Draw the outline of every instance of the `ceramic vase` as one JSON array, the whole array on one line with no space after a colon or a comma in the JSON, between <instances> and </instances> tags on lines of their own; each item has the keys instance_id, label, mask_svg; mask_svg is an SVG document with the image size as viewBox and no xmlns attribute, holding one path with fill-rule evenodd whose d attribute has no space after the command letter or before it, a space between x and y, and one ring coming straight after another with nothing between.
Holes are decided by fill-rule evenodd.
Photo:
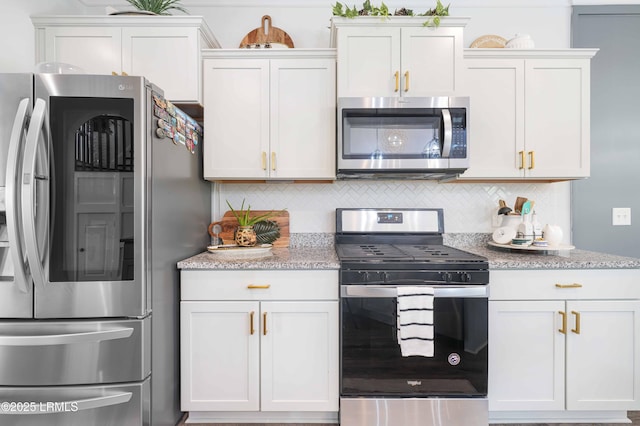
<instances>
[{"instance_id":1,"label":"ceramic vase","mask_svg":"<svg viewBox=\"0 0 640 426\"><path fill-rule=\"evenodd\" d=\"M563 231L559 226L555 225L551 225L547 224L542 230L544 238L548 243L550 247L556 247L560 245L562 241L563 237Z\"/></svg>"}]
</instances>

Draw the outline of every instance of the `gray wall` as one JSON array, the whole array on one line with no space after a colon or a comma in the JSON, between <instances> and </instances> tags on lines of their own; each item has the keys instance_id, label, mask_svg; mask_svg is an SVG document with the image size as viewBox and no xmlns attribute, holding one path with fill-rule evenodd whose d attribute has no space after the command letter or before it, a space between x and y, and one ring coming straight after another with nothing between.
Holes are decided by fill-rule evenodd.
<instances>
[{"instance_id":1,"label":"gray wall","mask_svg":"<svg viewBox=\"0 0 640 426\"><path fill-rule=\"evenodd\" d=\"M601 48L592 61L591 74L591 177L585 180L573 182L571 190L572 204L572 240L578 248L636 257L640 256L640 6L582 6L573 8L572 25L572 48ZM612 207L631 207L631 226L612 226Z\"/></svg>"}]
</instances>

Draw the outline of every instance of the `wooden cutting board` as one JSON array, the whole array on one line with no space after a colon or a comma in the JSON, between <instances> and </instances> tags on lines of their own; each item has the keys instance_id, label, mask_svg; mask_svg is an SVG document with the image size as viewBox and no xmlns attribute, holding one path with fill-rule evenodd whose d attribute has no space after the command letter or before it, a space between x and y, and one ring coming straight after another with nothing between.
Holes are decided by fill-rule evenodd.
<instances>
[{"instance_id":1,"label":"wooden cutting board","mask_svg":"<svg viewBox=\"0 0 640 426\"><path fill-rule=\"evenodd\" d=\"M232 211L225 212L225 213L220 221L211 223L208 228L209 234L214 238L213 228L216 224L220 225L222 230L218 236L223 239L224 244L229 244L234 242L234 232L238 225L237 219L236 219ZM289 211L280 211L274 216L267 219L276 222L280 229L280 237L273 244L274 247L288 247L290 238L289 225ZM257 210L250 212L250 216L254 217L270 212Z\"/></svg>"},{"instance_id":2,"label":"wooden cutting board","mask_svg":"<svg viewBox=\"0 0 640 426\"><path fill-rule=\"evenodd\" d=\"M270 15L264 15L262 18L262 25L259 27L249 32L243 39L240 44L239 48L246 48L255 46L257 44L264 48L267 43L271 45L274 44L284 45L290 48L294 47L292 39L286 32L279 28L272 26L272 21Z\"/></svg>"}]
</instances>

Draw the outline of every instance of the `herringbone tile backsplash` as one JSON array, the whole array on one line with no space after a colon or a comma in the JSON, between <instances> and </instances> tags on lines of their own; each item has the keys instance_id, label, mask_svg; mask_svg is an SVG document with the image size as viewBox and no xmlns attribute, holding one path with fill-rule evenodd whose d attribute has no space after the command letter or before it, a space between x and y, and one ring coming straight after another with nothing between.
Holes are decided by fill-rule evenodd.
<instances>
[{"instance_id":1,"label":"herringbone tile backsplash","mask_svg":"<svg viewBox=\"0 0 640 426\"><path fill-rule=\"evenodd\" d=\"M290 214L290 231L295 233L310 232L335 232L335 208L358 207L396 208L405 207L438 207L444 209L445 232L491 232L498 225L492 221L497 212L499 198L503 199L512 207L518 195L535 201L534 209L541 224L550 223L560 225L568 236L570 213L570 183L539 184L517 183L504 184L456 183L439 183L435 181L338 181L333 183L317 184L270 183L266 184L212 184L213 220L218 220L227 209L226 200L235 208L239 208L243 200L256 210L287 209Z\"/></svg>"}]
</instances>

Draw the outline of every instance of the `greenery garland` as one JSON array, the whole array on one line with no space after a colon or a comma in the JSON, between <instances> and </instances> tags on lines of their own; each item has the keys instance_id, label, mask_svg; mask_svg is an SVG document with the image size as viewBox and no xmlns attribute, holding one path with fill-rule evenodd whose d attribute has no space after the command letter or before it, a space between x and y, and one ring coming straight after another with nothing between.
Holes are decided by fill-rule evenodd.
<instances>
[{"instance_id":1,"label":"greenery garland","mask_svg":"<svg viewBox=\"0 0 640 426\"><path fill-rule=\"evenodd\" d=\"M350 18L354 18L358 16L376 16L387 17L391 16L387 7L383 1L379 8L372 5L370 0L365 0L361 9L356 9L355 4L351 9L338 1L332 7L332 12L334 16L338 16ZM450 4L444 7L440 0L437 0L436 6L421 14L415 14L413 10L404 8L394 10L393 16L425 16L434 17L428 19L422 25L429 26L433 25L438 27L440 23L440 17L445 16L449 16L449 8Z\"/></svg>"}]
</instances>

